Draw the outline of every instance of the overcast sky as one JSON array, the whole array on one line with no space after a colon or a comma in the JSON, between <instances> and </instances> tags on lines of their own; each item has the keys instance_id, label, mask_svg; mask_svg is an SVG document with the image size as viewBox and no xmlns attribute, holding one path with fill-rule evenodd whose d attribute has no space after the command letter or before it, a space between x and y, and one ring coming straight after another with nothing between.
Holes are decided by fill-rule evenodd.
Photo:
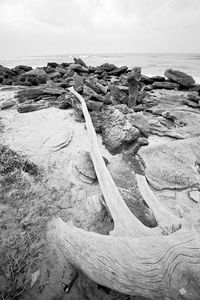
<instances>
[{"instance_id":1,"label":"overcast sky","mask_svg":"<svg viewBox=\"0 0 200 300\"><path fill-rule=\"evenodd\" d=\"M140 52L200 52L200 0L0 0L0 58L9 57L42 55L94 53L117 53Z\"/></svg>"}]
</instances>

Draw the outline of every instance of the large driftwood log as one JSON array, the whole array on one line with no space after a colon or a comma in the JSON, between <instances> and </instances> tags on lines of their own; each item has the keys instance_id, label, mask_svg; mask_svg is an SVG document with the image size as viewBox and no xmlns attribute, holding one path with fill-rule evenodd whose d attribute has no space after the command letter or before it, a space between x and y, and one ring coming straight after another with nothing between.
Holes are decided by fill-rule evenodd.
<instances>
[{"instance_id":1,"label":"large driftwood log","mask_svg":"<svg viewBox=\"0 0 200 300\"><path fill-rule=\"evenodd\" d=\"M85 231L70 224L64 222L58 217L52 222L51 235L67 261L71 263L86 274L90 278L100 284L129 295L139 295L153 299L200 299L200 247L199 234L195 231L182 228L168 236L163 236L158 230L147 228L131 214L120 195L105 165L99 150L96 135L86 106L83 98L73 90L71 90L78 98L81 102L87 128L91 141L91 155L102 192L115 224L114 230L112 236L107 236ZM149 187L144 177L137 176L138 184L142 195L155 214L159 224L163 218L169 218L172 223L176 225L176 229L180 228L180 221L161 206Z\"/></svg>"}]
</instances>

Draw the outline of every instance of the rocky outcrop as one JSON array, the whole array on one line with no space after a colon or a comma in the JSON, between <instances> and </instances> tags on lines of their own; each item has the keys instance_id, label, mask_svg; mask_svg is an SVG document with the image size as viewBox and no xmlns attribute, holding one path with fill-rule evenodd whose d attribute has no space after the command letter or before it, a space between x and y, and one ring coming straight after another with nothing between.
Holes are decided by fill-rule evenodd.
<instances>
[{"instance_id":1,"label":"rocky outcrop","mask_svg":"<svg viewBox=\"0 0 200 300\"><path fill-rule=\"evenodd\" d=\"M189 88L193 86L194 86L195 82L193 78L189 75L183 72L177 70L171 69L167 69L164 74L168 79L181 85L184 87Z\"/></svg>"},{"instance_id":2,"label":"rocky outcrop","mask_svg":"<svg viewBox=\"0 0 200 300\"><path fill-rule=\"evenodd\" d=\"M148 136L149 130L148 122L146 118L140 113L135 113L125 105L118 105L114 106L109 106L100 113L99 114L95 113L91 114L93 122L94 127L97 132L102 134L103 141L108 150L112 153L116 153L131 146L133 142L137 141L140 135L144 135Z\"/></svg>"}]
</instances>

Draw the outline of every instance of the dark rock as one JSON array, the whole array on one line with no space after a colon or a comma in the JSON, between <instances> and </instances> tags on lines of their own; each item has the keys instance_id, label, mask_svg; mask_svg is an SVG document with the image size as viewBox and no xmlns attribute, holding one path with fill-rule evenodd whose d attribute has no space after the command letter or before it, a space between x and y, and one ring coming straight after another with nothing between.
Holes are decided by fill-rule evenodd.
<instances>
[{"instance_id":1,"label":"dark rock","mask_svg":"<svg viewBox=\"0 0 200 300\"><path fill-rule=\"evenodd\" d=\"M72 101L70 101L70 97L66 94L63 94L57 98L57 102L59 103L59 108L62 109L67 109L71 107L72 107Z\"/></svg>"},{"instance_id":2,"label":"dark rock","mask_svg":"<svg viewBox=\"0 0 200 300\"><path fill-rule=\"evenodd\" d=\"M0 65L0 76L1 76L5 79L9 79L13 78L16 74L15 72L6 67L4 67Z\"/></svg>"},{"instance_id":3,"label":"dark rock","mask_svg":"<svg viewBox=\"0 0 200 300\"><path fill-rule=\"evenodd\" d=\"M135 107L137 104L139 93L139 86L138 84L141 78L141 68L139 67L134 67L131 71L127 76L127 80L129 89L128 106L129 107Z\"/></svg>"},{"instance_id":4,"label":"dark rock","mask_svg":"<svg viewBox=\"0 0 200 300\"><path fill-rule=\"evenodd\" d=\"M141 75L141 80L140 78L141 82L144 82L142 83L149 85L147 84L152 84L154 81L152 78L145 75Z\"/></svg>"},{"instance_id":5,"label":"dark rock","mask_svg":"<svg viewBox=\"0 0 200 300\"><path fill-rule=\"evenodd\" d=\"M0 85L3 81L3 78L4 77L0 76Z\"/></svg>"},{"instance_id":6,"label":"dark rock","mask_svg":"<svg viewBox=\"0 0 200 300\"><path fill-rule=\"evenodd\" d=\"M95 72L97 68L92 66L90 66L88 67L89 73L94 73Z\"/></svg>"},{"instance_id":7,"label":"dark rock","mask_svg":"<svg viewBox=\"0 0 200 300\"><path fill-rule=\"evenodd\" d=\"M190 100L198 103L199 100L200 102L200 97L198 93L199 92L189 92L191 93L187 93L187 100Z\"/></svg>"},{"instance_id":8,"label":"dark rock","mask_svg":"<svg viewBox=\"0 0 200 300\"><path fill-rule=\"evenodd\" d=\"M193 78L189 75L183 72L176 70L171 69L167 69L164 74L168 79L181 85L187 88L194 86L195 82Z\"/></svg>"},{"instance_id":9,"label":"dark rock","mask_svg":"<svg viewBox=\"0 0 200 300\"><path fill-rule=\"evenodd\" d=\"M3 81L3 85L12 85L13 84L13 80L11 79L4 79Z\"/></svg>"},{"instance_id":10,"label":"dark rock","mask_svg":"<svg viewBox=\"0 0 200 300\"><path fill-rule=\"evenodd\" d=\"M84 61L80 58L75 58L74 56L74 60L75 64L79 64L85 67L85 68L89 68L88 67Z\"/></svg>"},{"instance_id":11,"label":"dark rock","mask_svg":"<svg viewBox=\"0 0 200 300\"><path fill-rule=\"evenodd\" d=\"M128 104L128 97L127 93L123 91L120 87L114 85L110 85L109 87L111 95L113 98L114 102L125 104Z\"/></svg>"},{"instance_id":12,"label":"dark rock","mask_svg":"<svg viewBox=\"0 0 200 300\"><path fill-rule=\"evenodd\" d=\"M60 65L65 68L68 68L69 67L71 63L61 63Z\"/></svg>"},{"instance_id":13,"label":"dark rock","mask_svg":"<svg viewBox=\"0 0 200 300\"><path fill-rule=\"evenodd\" d=\"M155 89L162 89L173 90L173 89L175 90L180 89L180 85L177 83L173 82L169 82L165 81L166 82L155 82L152 84L152 88Z\"/></svg>"},{"instance_id":14,"label":"dark rock","mask_svg":"<svg viewBox=\"0 0 200 300\"><path fill-rule=\"evenodd\" d=\"M86 103L88 110L93 111L101 111L101 110L103 106L103 102L92 100L87 100Z\"/></svg>"},{"instance_id":15,"label":"dark rock","mask_svg":"<svg viewBox=\"0 0 200 300\"><path fill-rule=\"evenodd\" d=\"M117 68L118 67L113 64L105 63L97 67L97 71L102 71L102 70L107 72L119 69Z\"/></svg>"},{"instance_id":16,"label":"dark rock","mask_svg":"<svg viewBox=\"0 0 200 300\"><path fill-rule=\"evenodd\" d=\"M20 113L25 113L35 111L46 108L46 105L44 104L20 104L22 105L18 105L17 110Z\"/></svg>"},{"instance_id":17,"label":"dark rock","mask_svg":"<svg viewBox=\"0 0 200 300\"><path fill-rule=\"evenodd\" d=\"M101 92L97 85L96 86L96 82L95 78L87 78L85 81L85 83L87 86L98 94L98 93L102 93Z\"/></svg>"},{"instance_id":18,"label":"dark rock","mask_svg":"<svg viewBox=\"0 0 200 300\"><path fill-rule=\"evenodd\" d=\"M63 75L67 72L67 69L63 67L59 66L58 65L55 69L55 71L59 72L62 76Z\"/></svg>"},{"instance_id":19,"label":"dark rock","mask_svg":"<svg viewBox=\"0 0 200 300\"><path fill-rule=\"evenodd\" d=\"M133 156L135 156L135 155L142 146L147 146L149 143L147 139L145 138L140 138L130 146L127 151L126 154Z\"/></svg>"},{"instance_id":20,"label":"dark rock","mask_svg":"<svg viewBox=\"0 0 200 300\"><path fill-rule=\"evenodd\" d=\"M18 74L20 74L24 72L27 72L32 70L34 69L30 66L23 65L19 65L15 67L12 69L12 70Z\"/></svg>"},{"instance_id":21,"label":"dark rock","mask_svg":"<svg viewBox=\"0 0 200 300\"><path fill-rule=\"evenodd\" d=\"M54 62L48 62L47 65L47 67L56 68L58 65L58 63Z\"/></svg>"},{"instance_id":22,"label":"dark rock","mask_svg":"<svg viewBox=\"0 0 200 300\"><path fill-rule=\"evenodd\" d=\"M191 91L195 91L199 93L200 95L200 84L195 85L194 87L190 88Z\"/></svg>"},{"instance_id":23,"label":"dark rock","mask_svg":"<svg viewBox=\"0 0 200 300\"><path fill-rule=\"evenodd\" d=\"M23 80L22 81L27 79L27 80L33 84L34 81L34 85L38 84L42 84L46 83L48 77L47 73L44 70L40 68L36 68L35 70L32 70L24 73L19 76L19 80Z\"/></svg>"},{"instance_id":24,"label":"dark rock","mask_svg":"<svg viewBox=\"0 0 200 300\"><path fill-rule=\"evenodd\" d=\"M150 78L154 81L152 82L164 82L166 80L165 77L161 76L153 76Z\"/></svg>"},{"instance_id":25,"label":"dark rock","mask_svg":"<svg viewBox=\"0 0 200 300\"><path fill-rule=\"evenodd\" d=\"M111 75L119 76L123 73L125 73L128 69L128 67L127 66L123 66L123 67L118 68L115 70L109 71L108 74Z\"/></svg>"}]
</instances>

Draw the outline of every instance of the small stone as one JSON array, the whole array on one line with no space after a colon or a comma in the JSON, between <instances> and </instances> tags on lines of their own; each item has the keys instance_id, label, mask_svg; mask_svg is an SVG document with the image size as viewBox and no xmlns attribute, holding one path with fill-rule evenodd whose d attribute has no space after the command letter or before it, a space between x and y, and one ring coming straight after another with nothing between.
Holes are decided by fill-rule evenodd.
<instances>
[{"instance_id":1,"label":"small stone","mask_svg":"<svg viewBox=\"0 0 200 300\"><path fill-rule=\"evenodd\" d=\"M196 191L189 191L189 193L188 194L190 199L196 203L200 203L200 193L197 189Z\"/></svg>"}]
</instances>

